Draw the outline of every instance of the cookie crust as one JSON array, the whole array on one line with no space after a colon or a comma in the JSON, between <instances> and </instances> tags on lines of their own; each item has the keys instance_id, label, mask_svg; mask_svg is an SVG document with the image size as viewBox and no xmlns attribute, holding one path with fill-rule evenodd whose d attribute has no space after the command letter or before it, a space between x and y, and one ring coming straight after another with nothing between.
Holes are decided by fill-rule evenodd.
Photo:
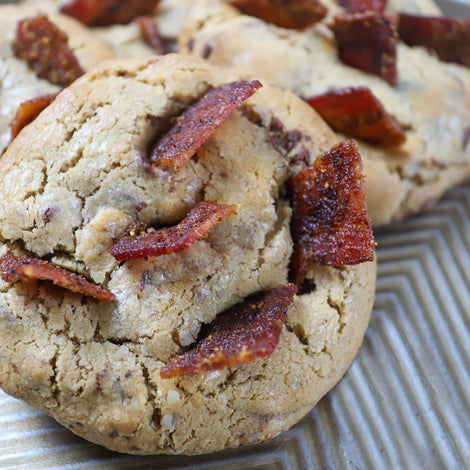
<instances>
[{"instance_id":1,"label":"cookie crust","mask_svg":"<svg viewBox=\"0 0 470 470\"><path fill-rule=\"evenodd\" d=\"M144 61L120 62L87 74L59 95L58 99L17 137L0 162L0 192L9 195L0 202L0 238L3 252L33 254L83 274L113 292L117 300L108 304L50 288L47 284L0 284L0 370L0 384L4 390L42 409L77 434L116 451L140 454L173 453L196 454L268 440L298 421L338 381L351 362L363 338L372 305L375 283L375 262L339 268L313 266L308 274L310 291L296 297L289 310L278 347L269 359L210 373L163 380L158 373L167 360L193 343L201 326L251 293L286 283L292 243L289 228L291 210L283 192L284 183L294 168L332 146L336 138L310 108L290 93L266 85L229 118L177 174L149 170L145 162L148 145L169 117L176 115L210 88L241 77L193 58L171 55ZM205 240L198 241L186 251L172 255L118 263L107 251L135 218L154 224L168 225L176 222L200 199L239 204L238 214L221 222Z\"/></svg>"}]
</instances>

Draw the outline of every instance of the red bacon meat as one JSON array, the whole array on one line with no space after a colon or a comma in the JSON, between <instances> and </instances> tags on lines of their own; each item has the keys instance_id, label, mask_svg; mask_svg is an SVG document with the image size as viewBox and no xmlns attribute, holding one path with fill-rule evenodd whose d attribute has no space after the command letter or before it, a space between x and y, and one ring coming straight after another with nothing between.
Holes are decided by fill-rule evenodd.
<instances>
[{"instance_id":1,"label":"red bacon meat","mask_svg":"<svg viewBox=\"0 0 470 470\"><path fill-rule=\"evenodd\" d=\"M4 281L13 283L22 280L29 280L34 279L51 281L56 285L73 292L82 294L99 300L110 301L115 299L114 294L88 281L82 276L53 265L49 262L37 258L19 257L12 255L3 255L0 259L0 272L1 276Z\"/></svg>"},{"instance_id":2,"label":"red bacon meat","mask_svg":"<svg viewBox=\"0 0 470 470\"><path fill-rule=\"evenodd\" d=\"M399 25L398 29L400 38L407 44L411 46L418 45L423 46L434 51L441 60L460 64L470 67L470 20L466 19L457 19L445 17L432 17L404 14L399 14Z\"/></svg>"},{"instance_id":3,"label":"red bacon meat","mask_svg":"<svg viewBox=\"0 0 470 470\"><path fill-rule=\"evenodd\" d=\"M70 0L61 7L61 12L68 15L89 26L107 26L115 24L125 24L140 16L151 15L155 10L160 0Z\"/></svg>"},{"instance_id":4,"label":"red bacon meat","mask_svg":"<svg viewBox=\"0 0 470 470\"><path fill-rule=\"evenodd\" d=\"M197 102L190 107L183 115L178 118L175 125L158 141L151 154L150 159L153 165L172 168L177 172L186 163L223 122L251 96L256 90L262 86L260 82L256 80L251 82L245 81L232 82L210 90Z\"/></svg>"},{"instance_id":5,"label":"red bacon meat","mask_svg":"<svg viewBox=\"0 0 470 470\"><path fill-rule=\"evenodd\" d=\"M212 323L203 327L196 344L192 350L173 358L161 369L160 374L162 378L167 379L187 374L199 373L227 368L231 366L250 363L257 359L271 356L279 342L282 326L288 309L294 298L297 288L290 283L267 292L259 293L247 299L243 302L218 315Z\"/></svg>"},{"instance_id":6,"label":"red bacon meat","mask_svg":"<svg viewBox=\"0 0 470 470\"><path fill-rule=\"evenodd\" d=\"M12 139L16 137L23 128L30 123L35 120L38 115L48 106L53 102L57 94L50 94L48 95L42 96L27 100L21 103L18 108L12 122L11 135Z\"/></svg>"},{"instance_id":7,"label":"red bacon meat","mask_svg":"<svg viewBox=\"0 0 470 470\"><path fill-rule=\"evenodd\" d=\"M360 13L368 11L373 11L383 13L387 5L387 0L341 0L340 3L345 9L349 13Z\"/></svg>"},{"instance_id":8,"label":"red bacon meat","mask_svg":"<svg viewBox=\"0 0 470 470\"><path fill-rule=\"evenodd\" d=\"M344 133L352 137L362 139L385 146L399 146L407 140L405 132L398 122L386 111L382 104L367 87L357 87L331 90L323 94L312 97L307 101L334 130Z\"/></svg>"},{"instance_id":9,"label":"red bacon meat","mask_svg":"<svg viewBox=\"0 0 470 470\"><path fill-rule=\"evenodd\" d=\"M13 47L16 56L25 61L33 68L38 76L45 79L54 84L64 87L68 86L76 79L84 73L75 55L68 45L68 36L49 20L46 15L40 15L32 18L22 20L18 23L15 41Z\"/></svg>"},{"instance_id":10,"label":"red bacon meat","mask_svg":"<svg viewBox=\"0 0 470 470\"><path fill-rule=\"evenodd\" d=\"M278 0L232 0L231 4L246 14L259 18L267 22L275 24L278 26L285 28L302 30L323 19L327 14L327 9L319 0L298 0L294 1Z\"/></svg>"},{"instance_id":11,"label":"red bacon meat","mask_svg":"<svg viewBox=\"0 0 470 470\"><path fill-rule=\"evenodd\" d=\"M220 204L210 201L202 201L197 204L178 225L157 230L150 229L146 232L142 233L136 233L133 231L129 234L121 238L113 247L110 252L117 260L121 260L141 258L152 256L159 256L178 252L187 249L196 241L206 237L213 227L225 218L236 213L237 205L230 205Z\"/></svg>"},{"instance_id":12,"label":"red bacon meat","mask_svg":"<svg viewBox=\"0 0 470 470\"><path fill-rule=\"evenodd\" d=\"M156 54L160 55L164 55L166 53L164 45L159 35L155 21L152 17L148 16L141 16L134 20L138 26L140 31L141 38L145 42L154 50Z\"/></svg>"},{"instance_id":13,"label":"red bacon meat","mask_svg":"<svg viewBox=\"0 0 470 470\"><path fill-rule=\"evenodd\" d=\"M336 16L332 27L337 43L340 60L346 64L382 78L392 86L396 86L397 82L396 52L398 36L394 22L391 17L375 12L366 12L356 14Z\"/></svg>"},{"instance_id":14,"label":"red bacon meat","mask_svg":"<svg viewBox=\"0 0 470 470\"><path fill-rule=\"evenodd\" d=\"M313 262L322 265L352 265L373 260L375 244L370 221L366 208L360 155L355 141L347 141L334 146L330 151L318 157L313 165L303 170L291 179L289 187L291 195L293 210L291 225L291 231L294 244L294 249L291 261L291 279L297 286L301 287L309 268Z\"/></svg>"}]
</instances>

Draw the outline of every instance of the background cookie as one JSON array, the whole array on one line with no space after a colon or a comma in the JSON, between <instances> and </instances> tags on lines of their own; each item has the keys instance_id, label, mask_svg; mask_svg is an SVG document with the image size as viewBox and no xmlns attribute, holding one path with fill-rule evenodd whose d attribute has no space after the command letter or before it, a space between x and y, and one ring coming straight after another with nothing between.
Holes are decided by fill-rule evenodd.
<instances>
[{"instance_id":1,"label":"background cookie","mask_svg":"<svg viewBox=\"0 0 470 470\"><path fill-rule=\"evenodd\" d=\"M334 88L368 86L390 114L394 116L406 131L407 142L399 147L385 148L361 142L360 147L364 162L367 189L369 194L368 205L373 223L377 225L405 217L440 197L445 190L467 178L470 170L470 147L468 143L468 124L470 120L470 71L462 66L441 62L422 48L411 48L402 43L398 44L398 86L394 89L382 79L345 65L337 57L337 48L327 24L323 21L302 32L280 28L240 13L223 2L204 0L199 2L181 39L182 47L198 56L203 57L212 63L244 68L292 91L305 99ZM332 15L342 11L336 2L325 1ZM416 4L422 12L434 13L436 9L424 2ZM396 8L391 0L389 10Z\"/></svg>"},{"instance_id":2,"label":"background cookie","mask_svg":"<svg viewBox=\"0 0 470 470\"><path fill-rule=\"evenodd\" d=\"M58 92L60 87L51 83L47 80L39 78L26 62L16 57L12 48L18 21L36 16L40 11L31 7L11 5L0 5L0 93L1 97L0 106L0 155L11 140L11 124L19 105L26 100ZM82 68L88 70L104 61L115 57L107 45L99 38L73 19L60 14L50 14L49 19L63 31L67 33L69 46L76 56Z\"/></svg>"},{"instance_id":3,"label":"background cookie","mask_svg":"<svg viewBox=\"0 0 470 470\"><path fill-rule=\"evenodd\" d=\"M142 58L154 56L156 52L152 47L143 40L138 26L135 22L131 22L123 25L115 25L104 27L96 27L92 30L101 37L113 50L117 58ZM158 32L164 43L167 52L176 52L177 48L177 41L181 33L186 16L193 3L191 0L161 0L157 6L153 18L157 27ZM50 12L57 11L68 2L65 0L25 0L25 4L33 5L41 10Z\"/></svg>"},{"instance_id":4,"label":"background cookie","mask_svg":"<svg viewBox=\"0 0 470 470\"><path fill-rule=\"evenodd\" d=\"M390 13L394 13L405 12L412 14L433 15L441 15L442 13L439 7L434 0L393 0L388 2L387 1L387 6L386 11Z\"/></svg>"},{"instance_id":5,"label":"background cookie","mask_svg":"<svg viewBox=\"0 0 470 470\"><path fill-rule=\"evenodd\" d=\"M9 195L0 203L0 234L4 251L36 255L78 272L113 291L117 302L103 303L71 293L57 292L40 283L35 290L23 283L0 286L0 333L5 339L0 347L0 381L7 392L22 398L50 414L81 436L119 451L137 453L200 453L271 438L303 416L344 372L358 348L367 324L373 298L375 263L337 268L313 266L309 273L311 291L297 296L289 311L278 348L270 359L202 376L189 376L174 380L162 380L158 372L169 358L193 343L201 324L254 291L270 288L286 282L291 242L288 226L291 212L280 190L289 173L286 156L294 163L327 149L336 139L310 109L291 94L266 86L232 115L176 177L164 171L153 174L145 164L147 146L167 118L176 115L211 87L234 79L234 75L195 60L172 55L143 62L121 63L88 74L60 94L57 100L19 135L0 162L0 190ZM240 204L237 216L222 221L205 240L179 254L118 264L107 251L138 213L139 220L166 225L174 223L201 198ZM262 123L274 121L278 141Z\"/></svg>"}]
</instances>

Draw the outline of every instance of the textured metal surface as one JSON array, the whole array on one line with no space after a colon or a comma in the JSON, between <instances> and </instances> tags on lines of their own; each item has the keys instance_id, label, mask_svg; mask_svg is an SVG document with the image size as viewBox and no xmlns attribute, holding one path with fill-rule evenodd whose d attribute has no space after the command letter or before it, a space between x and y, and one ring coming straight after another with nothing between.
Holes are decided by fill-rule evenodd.
<instances>
[{"instance_id":1,"label":"textured metal surface","mask_svg":"<svg viewBox=\"0 0 470 470\"><path fill-rule=\"evenodd\" d=\"M186 458L122 456L81 440L40 412L0 392L0 469L7 469L198 469L283 469L470 469L470 316L470 184L453 190L435 207L412 219L383 229L377 234L379 267L376 302L369 329L358 356L345 377L308 416L286 433L263 445L206 456Z\"/></svg>"}]
</instances>

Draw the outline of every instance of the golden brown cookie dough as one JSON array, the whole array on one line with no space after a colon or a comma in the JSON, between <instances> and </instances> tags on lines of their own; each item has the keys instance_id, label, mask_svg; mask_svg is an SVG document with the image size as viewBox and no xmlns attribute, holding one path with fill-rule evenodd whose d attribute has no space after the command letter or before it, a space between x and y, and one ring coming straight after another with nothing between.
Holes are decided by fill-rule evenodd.
<instances>
[{"instance_id":1,"label":"golden brown cookie dough","mask_svg":"<svg viewBox=\"0 0 470 470\"><path fill-rule=\"evenodd\" d=\"M441 10L434 0L388 0L387 5L386 12L393 14L403 12L410 14L423 15L435 15L437 16L442 14Z\"/></svg>"},{"instance_id":2,"label":"golden brown cookie dough","mask_svg":"<svg viewBox=\"0 0 470 470\"><path fill-rule=\"evenodd\" d=\"M356 354L366 329L374 295L376 263L337 267L312 266L308 273L307 291L296 297L287 314L278 347L270 358L223 370L165 380L158 373L168 360L194 343L202 324L211 322L215 316L252 293L286 284L292 243L289 227L291 207L284 191L285 183L296 167L305 165L336 142L335 136L307 105L291 94L265 84L208 139L195 156L178 173L148 166L148 146L168 123L211 88L241 78L237 75L192 57L171 55L145 60L117 63L85 75L60 94L56 101L16 138L0 162L0 192L5 195L0 204L0 252L39 257L81 274L115 294L115 302L102 302L54 288L46 282L0 283L0 383L3 389L50 414L80 436L118 451L138 454L173 453L198 454L270 439L299 420L339 380ZM238 214L221 221L208 236L180 253L119 263L107 252L135 219L159 226L175 225L200 199L239 205Z\"/></svg>"},{"instance_id":3,"label":"golden brown cookie dough","mask_svg":"<svg viewBox=\"0 0 470 470\"><path fill-rule=\"evenodd\" d=\"M7 5L0 5L0 12L0 151L1 155L10 141L11 134L10 132L12 121L20 104L26 100L58 92L61 88L44 79L38 78L35 72L22 60L15 57L12 47L18 21L29 17L33 17L40 13L38 9L25 6ZM83 70L89 70L98 64L115 57L107 45L99 38L82 25L69 17L57 14L50 14L49 18L57 26L68 35L68 42L69 46L76 56Z\"/></svg>"},{"instance_id":4,"label":"golden brown cookie dough","mask_svg":"<svg viewBox=\"0 0 470 470\"><path fill-rule=\"evenodd\" d=\"M241 68L294 92L302 98L308 98L334 88L368 86L406 131L407 141L400 147L382 147L360 142L360 150L363 158L370 215L374 224L378 225L402 218L414 213L439 198L445 190L467 179L470 173L470 70L462 66L441 62L421 47L409 47L402 43L398 45L398 85L394 89L382 79L341 63L337 56L337 48L328 25L333 15L343 11L334 0L324 0L329 9L329 17L303 32L283 29L245 15L223 2L215 0L201 0L196 3L181 39L181 48L215 64ZM433 14L437 11L433 3L422 1L409 5L409 11ZM399 9L400 5L390 0L389 10Z\"/></svg>"}]
</instances>

